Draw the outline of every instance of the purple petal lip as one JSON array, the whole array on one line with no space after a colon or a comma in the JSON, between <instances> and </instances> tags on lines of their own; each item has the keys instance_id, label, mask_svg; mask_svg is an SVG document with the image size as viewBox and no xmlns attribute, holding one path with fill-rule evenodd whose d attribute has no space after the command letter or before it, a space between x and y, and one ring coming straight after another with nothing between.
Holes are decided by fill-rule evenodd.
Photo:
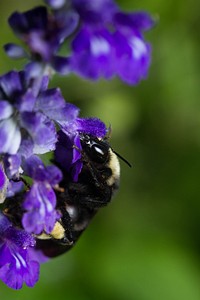
<instances>
[{"instance_id":1,"label":"purple petal lip","mask_svg":"<svg viewBox=\"0 0 200 300\"><path fill-rule=\"evenodd\" d=\"M10 17L8 21L9 21L9 24L15 33L19 35L24 34L26 34L30 32L30 30L40 30L46 28L47 24L48 24L47 19L47 9L44 7L40 6L33 9L25 12L25 13L14 12Z\"/></svg>"},{"instance_id":2,"label":"purple petal lip","mask_svg":"<svg viewBox=\"0 0 200 300\"><path fill-rule=\"evenodd\" d=\"M19 129L16 123L11 119L6 119L2 121L0 121L0 152L3 153L16 154L19 148L21 141L21 134Z\"/></svg>"},{"instance_id":3,"label":"purple petal lip","mask_svg":"<svg viewBox=\"0 0 200 300\"><path fill-rule=\"evenodd\" d=\"M58 87L57 89L53 88L54 89L49 89L40 93L39 97L37 99L36 104L36 108L39 110L41 110L48 115L48 110L52 110L56 111L56 109L61 108L63 108L65 105L65 101L63 97L62 96L60 89Z\"/></svg>"},{"instance_id":4,"label":"purple petal lip","mask_svg":"<svg viewBox=\"0 0 200 300\"><path fill-rule=\"evenodd\" d=\"M130 13L118 12L114 15L114 22L116 25L116 26L120 28L121 27L122 29L124 25L125 28L130 28L130 30L145 31L151 29L155 24L155 20L147 13L143 11L139 11L139 12Z\"/></svg>"},{"instance_id":5,"label":"purple petal lip","mask_svg":"<svg viewBox=\"0 0 200 300\"><path fill-rule=\"evenodd\" d=\"M10 287L16 289L20 289L24 282L30 287L34 286L37 281L39 277L39 263L31 257L31 253L29 253L30 247L35 247L35 241L33 237L28 233L23 230L15 229L7 218L1 213L0 216L0 272L0 279Z\"/></svg>"},{"instance_id":6,"label":"purple petal lip","mask_svg":"<svg viewBox=\"0 0 200 300\"><path fill-rule=\"evenodd\" d=\"M22 191L22 190L24 186L23 182L19 181L21 182L18 182L10 181L7 188L7 192L6 197L13 197L13 196L21 191Z\"/></svg>"},{"instance_id":7,"label":"purple petal lip","mask_svg":"<svg viewBox=\"0 0 200 300\"><path fill-rule=\"evenodd\" d=\"M5 100L0 100L0 120L6 119L10 117L11 116L13 112L13 108L11 104L7 101Z\"/></svg>"},{"instance_id":8,"label":"purple petal lip","mask_svg":"<svg viewBox=\"0 0 200 300\"><path fill-rule=\"evenodd\" d=\"M11 43L9 44L4 45L4 49L7 55L11 58L22 58L27 57L27 55L24 49L21 47L17 45Z\"/></svg>"},{"instance_id":9,"label":"purple petal lip","mask_svg":"<svg viewBox=\"0 0 200 300\"><path fill-rule=\"evenodd\" d=\"M29 191L23 204L23 206L26 211L22 219L22 223L27 232L39 234L43 231L49 233L52 231L56 221L60 216L55 209L56 202L56 198L55 194L53 190L49 185L42 183L34 183Z\"/></svg>"},{"instance_id":10,"label":"purple petal lip","mask_svg":"<svg viewBox=\"0 0 200 300\"><path fill-rule=\"evenodd\" d=\"M36 156L32 156L26 160L23 166L25 173L33 179L34 181L33 185L27 193L23 205L25 212L22 219L22 223L24 227L28 232L32 233L39 234L43 231L50 233L54 226L56 221L60 216L55 209L56 205L56 196L54 191L52 187L60 182L62 178L62 174L60 170L55 166L51 166L45 167L42 161Z\"/></svg>"},{"instance_id":11,"label":"purple petal lip","mask_svg":"<svg viewBox=\"0 0 200 300\"><path fill-rule=\"evenodd\" d=\"M21 159L19 155L17 154L13 155L5 155L4 158L4 164L6 173L8 177L9 178L13 178L14 176L19 174L19 170L21 165Z\"/></svg>"},{"instance_id":12,"label":"purple petal lip","mask_svg":"<svg viewBox=\"0 0 200 300\"><path fill-rule=\"evenodd\" d=\"M65 4L66 0L45 0L46 3L50 6L55 9L59 9L60 8Z\"/></svg>"},{"instance_id":13,"label":"purple petal lip","mask_svg":"<svg viewBox=\"0 0 200 300\"><path fill-rule=\"evenodd\" d=\"M0 86L2 90L3 90L5 95L9 98L21 92L22 90L22 86L21 82L20 73L19 73L15 71L11 71L7 73L0 77Z\"/></svg>"}]
</instances>

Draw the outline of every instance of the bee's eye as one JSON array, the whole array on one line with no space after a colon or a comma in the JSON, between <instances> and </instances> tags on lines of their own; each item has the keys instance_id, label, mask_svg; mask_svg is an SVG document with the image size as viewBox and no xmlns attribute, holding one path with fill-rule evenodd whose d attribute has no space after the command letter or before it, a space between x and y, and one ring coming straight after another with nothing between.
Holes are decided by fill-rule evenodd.
<instances>
[{"instance_id":1,"label":"bee's eye","mask_svg":"<svg viewBox=\"0 0 200 300\"><path fill-rule=\"evenodd\" d=\"M96 144L92 146L93 151L96 152L97 155L104 156L105 154L105 149L101 149L103 148L98 145Z\"/></svg>"},{"instance_id":2,"label":"bee's eye","mask_svg":"<svg viewBox=\"0 0 200 300\"><path fill-rule=\"evenodd\" d=\"M86 145L90 145L90 143L91 143L89 139L85 139L84 142Z\"/></svg>"},{"instance_id":3,"label":"bee's eye","mask_svg":"<svg viewBox=\"0 0 200 300\"><path fill-rule=\"evenodd\" d=\"M108 155L108 145L101 142L93 142L88 150L88 154L91 160L96 161L94 162L102 163L106 162Z\"/></svg>"},{"instance_id":4,"label":"bee's eye","mask_svg":"<svg viewBox=\"0 0 200 300\"><path fill-rule=\"evenodd\" d=\"M81 140L83 149L87 154L90 160L97 163L102 163L104 164L107 160L110 146L104 141L102 140L98 140L97 138L93 138L89 136L85 135L84 135Z\"/></svg>"},{"instance_id":5,"label":"bee's eye","mask_svg":"<svg viewBox=\"0 0 200 300\"><path fill-rule=\"evenodd\" d=\"M80 135L80 139L82 143L86 145L90 145L91 143L91 139L88 135L84 134L85 135Z\"/></svg>"}]
</instances>

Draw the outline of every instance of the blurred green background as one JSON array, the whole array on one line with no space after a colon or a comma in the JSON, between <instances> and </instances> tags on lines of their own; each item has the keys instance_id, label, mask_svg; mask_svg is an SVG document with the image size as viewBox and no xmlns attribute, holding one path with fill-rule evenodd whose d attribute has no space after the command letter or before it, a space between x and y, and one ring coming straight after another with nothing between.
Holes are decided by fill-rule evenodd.
<instances>
[{"instance_id":1,"label":"blurred green background","mask_svg":"<svg viewBox=\"0 0 200 300\"><path fill-rule=\"evenodd\" d=\"M126 10L143 9L159 17L159 24L145 36L153 44L153 59L148 78L136 87L128 86L116 79L109 82L90 83L74 77L57 77L52 81L52 86L60 86L67 100L76 104L81 108L82 116L99 116L107 125L112 124L112 147L134 165L131 169L121 161L121 187L116 197L108 207L101 210L72 251L41 266L40 280L33 289L25 287L19 291L13 291L0 282L0 297L4 300L10 299L17 300L29 299L112 300L200 300L200 186L199 182L200 166L200 36L199 28L200 22L200 2L192 0L186 1L121 0L117 2ZM42 2L30 0L22 1L7 0L0 2L0 11L1 45L16 40L7 24L7 17L15 10L26 10ZM2 73L21 65L12 61L0 49L0 71Z\"/></svg>"}]
</instances>

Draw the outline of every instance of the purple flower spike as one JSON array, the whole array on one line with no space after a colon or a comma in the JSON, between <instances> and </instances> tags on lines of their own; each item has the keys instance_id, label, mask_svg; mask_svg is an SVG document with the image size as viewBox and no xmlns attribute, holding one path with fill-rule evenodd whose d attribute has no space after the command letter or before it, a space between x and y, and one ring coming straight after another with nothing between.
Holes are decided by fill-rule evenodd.
<instances>
[{"instance_id":1,"label":"purple flower spike","mask_svg":"<svg viewBox=\"0 0 200 300\"><path fill-rule=\"evenodd\" d=\"M99 1L86 0L82 1L78 0L71 0L71 4L74 10L77 11L80 17L80 28L71 44L72 52L69 58L71 71L91 80L96 80L102 77L106 79L109 79L115 76L119 76L124 81L129 84L134 85L146 77L149 69L151 58L151 48L149 44L144 41L143 32L152 28L155 22L146 12L128 13L123 13L120 9L112 0L103 0Z\"/></svg>"},{"instance_id":2,"label":"purple flower spike","mask_svg":"<svg viewBox=\"0 0 200 300\"><path fill-rule=\"evenodd\" d=\"M103 194L99 189L93 189L92 184L98 185L99 177L95 178L95 169L99 170L106 181L107 169L106 171L109 131L99 118L79 118L79 108L65 101L59 88L48 88L49 81L55 73L66 75L74 73L84 78L92 80L119 78L128 84L135 85L147 76L151 60L151 45L144 39L144 32L152 28L155 23L150 15L144 12L127 13L122 11L114 0L43 0L45 6L39 6L25 12L14 12L8 20L10 27L24 45L22 47L12 43L5 44L4 49L9 58L22 58L27 61L23 71L11 71L0 76L0 238L0 279L10 288L19 289L25 284L32 288L38 280L40 264L50 259L45 256L54 257L71 248L100 206L108 203L117 184L111 182ZM51 165L45 166L39 155L47 154L44 159L51 160ZM79 199L75 190L81 186ZM95 152L98 152L98 157L93 157ZM91 157L91 164L87 160Z\"/></svg>"},{"instance_id":3,"label":"purple flower spike","mask_svg":"<svg viewBox=\"0 0 200 300\"><path fill-rule=\"evenodd\" d=\"M31 248L35 246L35 241L33 237L25 231L14 228L7 218L1 213L0 216L0 279L11 288L16 289L20 289L24 281L28 287L33 287L38 280L39 276L39 263L34 259L29 251Z\"/></svg>"},{"instance_id":4,"label":"purple flower spike","mask_svg":"<svg viewBox=\"0 0 200 300\"><path fill-rule=\"evenodd\" d=\"M56 196L54 191L52 187L59 183L62 178L61 172L56 166L45 167L40 159L36 156L32 156L25 162L24 169L26 173L34 180L34 182L30 190L25 197L25 200L22 207L27 211L23 214L22 223L24 227L28 232L32 233L39 234L43 231L47 233L51 232L55 224L56 220L60 217L59 213L55 210L56 204Z\"/></svg>"},{"instance_id":5,"label":"purple flower spike","mask_svg":"<svg viewBox=\"0 0 200 300\"><path fill-rule=\"evenodd\" d=\"M155 22L146 12L125 13L118 7L114 0L73 0L69 1L63 0L46 0L45 2L52 8L49 12L46 7L41 6L23 13L14 12L9 19L9 23L14 32L21 38L28 47L31 53L30 58L35 62L40 63L41 67L50 66L56 71L62 74L68 74L72 72L91 80L97 80L100 78L110 79L115 76L119 76L124 81L129 84L135 85L147 75L151 59L150 45L146 43L143 37L143 32L152 28ZM19 46L9 44L5 46L6 52L12 57L22 57L27 55ZM59 49L63 44L73 33L74 37L71 40L71 53L64 56L59 56Z\"/></svg>"}]
</instances>

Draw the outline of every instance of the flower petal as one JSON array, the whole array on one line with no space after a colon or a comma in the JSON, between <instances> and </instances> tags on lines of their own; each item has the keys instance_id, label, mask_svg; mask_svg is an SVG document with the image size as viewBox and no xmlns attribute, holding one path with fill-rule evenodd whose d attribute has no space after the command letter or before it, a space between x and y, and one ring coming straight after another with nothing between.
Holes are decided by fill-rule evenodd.
<instances>
[{"instance_id":1,"label":"flower petal","mask_svg":"<svg viewBox=\"0 0 200 300\"><path fill-rule=\"evenodd\" d=\"M118 59L117 69L116 72L120 78L129 84L133 85L138 84L139 81L147 76L148 71L151 60L151 48L149 44L145 43L141 37L137 35L133 35L127 36L117 31L114 36L115 42L116 52L116 56Z\"/></svg>"},{"instance_id":2,"label":"flower petal","mask_svg":"<svg viewBox=\"0 0 200 300\"><path fill-rule=\"evenodd\" d=\"M50 6L55 9L59 9L60 8L65 4L66 0L45 0L46 3Z\"/></svg>"},{"instance_id":3,"label":"flower petal","mask_svg":"<svg viewBox=\"0 0 200 300\"><path fill-rule=\"evenodd\" d=\"M6 174L7 174L8 178L12 178L13 176L17 174L18 175L20 170L21 160L20 156L17 154L13 155L6 155L4 158L4 162Z\"/></svg>"},{"instance_id":4,"label":"flower petal","mask_svg":"<svg viewBox=\"0 0 200 300\"><path fill-rule=\"evenodd\" d=\"M62 179L62 173L56 166L52 165L51 166L47 166L46 168L48 175L48 181L52 187L53 186L54 186L59 183Z\"/></svg>"},{"instance_id":5,"label":"flower petal","mask_svg":"<svg viewBox=\"0 0 200 300\"><path fill-rule=\"evenodd\" d=\"M33 237L25 231L14 228L8 219L0 212L0 279L10 287L16 289L20 289L24 282L29 286L33 286L37 281L39 277L39 263L33 260L29 252L29 248L35 246L35 241Z\"/></svg>"},{"instance_id":6,"label":"flower petal","mask_svg":"<svg viewBox=\"0 0 200 300\"><path fill-rule=\"evenodd\" d=\"M56 72L61 73L59 74L65 75L69 74L71 70L70 61L71 60L67 57L55 56L53 56L51 62L52 66Z\"/></svg>"},{"instance_id":7,"label":"flower petal","mask_svg":"<svg viewBox=\"0 0 200 300\"><path fill-rule=\"evenodd\" d=\"M145 31L150 29L154 26L155 22L155 20L147 13L143 11L140 11L138 12L131 13L117 12L115 15L113 20L116 26L116 27L121 29L123 26L126 27L126 31L128 26L130 30L132 30Z\"/></svg>"},{"instance_id":8,"label":"flower petal","mask_svg":"<svg viewBox=\"0 0 200 300\"><path fill-rule=\"evenodd\" d=\"M10 43L5 45L4 44L4 49L7 55L11 58L22 58L27 57L27 54L23 48L15 44Z\"/></svg>"},{"instance_id":9,"label":"flower petal","mask_svg":"<svg viewBox=\"0 0 200 300\"><path fill-rule=\"evenodd\" d=\"M19 148L21 140L21 134L19 129L17 125L12 118L1 121L0 122L0 153L16 154Z\"/></svg>"},{"instance_id":10,"label":"flower petal","mask_svg":"<svg viewBox=\"0 0 200 300\"><path fill-rule=\"evenodd\" d=\"M60 216L55 209L56 201L56 197L54 192L50 185L36 182L32 186L30 190L27 194L26 198L23 205L25 210L28 211L23 214L22 223L25 229L26 227L27 232L39 234L43 231L49 233L52 231L56 221Z\"/></svg>"},{"instance_id":11,"label":"flower petal","mask_svg":"<svg viewBox=\"0 0 200 300\"><path fill-rule=\"evenodd\" d=\"M54 154L55 156L55 160L58 164L63 172L67 171L71 174L71 178L75 181L79 180L78 179L78 176L81 170L83 165L81 159L81 152L82 146L81 148L80 138L78 134L74 135L65 134L63 131L59 131L58 134L58 140Z\"/></svg>"},{"instance_id":12,"label":"flower petal","mask_svg":"<svg viewBox=\"0 0 200 300\"><path fill-rule=\"evenodd\" d=\"M21 114L21 126L25 128L31 136L34 142L34 147L33 152L36 154L42 154L50 151L55 149L55 144L57 140L57 138L56 131L54 123L41 113L29 112L25 112Z\"/></svg>"},{"instance_id":13,"label":"flower petal","mask_svg":"<svg viewBox=\"0 0 200 300\"><path fill-rule=\"evenodd\" d=\"M11 27L16 34L21 35L29 33L30 29L40 30L46 28L47 22L47 10L44 6L40 6L28 11L24 13L14 12L10 17L8 21Z\"/></svg>"},{"instance_id":14,"label":"flower petal","mask_svg":"<svg viewBox=\"0 0 200 300\"><path fill-rule=\"evenodd\" d=\"M0 120L8 118L12 115L13 111L13 108L8 101L2 100L0 102Z\"/></svg>"},{"instance_id":15,"label":"flower petal","mask_svg":"<svg viewBox=\"0 0 200 300\"><path fill-rule=\"evenodd\" d=\"M24 187L24 183L20 181L19 182L9 181L9 184L8 185L6 197L9 198L7 197L12 197L16 194L20 192L23 188Z\"/></svg>"},{"instance_id":16,"label":"flower petal","mask_svg":"<svg viewBox=\"0 0 200 300\"><path fill-rule=\"evenodd\" d=\"M0 77L0 86L8 98L13 96L14 95L18 94L22 89L21 81L19 73L15 71L11 71L7 73Z\"/></svg>"},{"instance_id":17,"label":"flower petal","mask_svg":"<svg viewBox=\"0 0 200 300\"><path fill-rule=\"evenodd\" d=\"M107 130L106 126L100 119L96 118L77 118L76 121L77 131L81 133L85 133L100 138L105 136L107 132Z\"/></svg>"},{"instance_id":18,"label":"flower petal","mask_svg":"<svg viewBox=\"0 0 200 300\"><path fill-rule=\"evenodd\" d=\"M39 97L37 99L35 106L36 109L41 111L48 116L49 110L51 111L49 112L55 111L60 108L63 108L65 105L65 101L63 97L59 88L52 88L54 89L49 89L40 93ZM50 116L51 117L49 118L56 119L52 117L54 116Z\"/></svg>"}]
</instances>

